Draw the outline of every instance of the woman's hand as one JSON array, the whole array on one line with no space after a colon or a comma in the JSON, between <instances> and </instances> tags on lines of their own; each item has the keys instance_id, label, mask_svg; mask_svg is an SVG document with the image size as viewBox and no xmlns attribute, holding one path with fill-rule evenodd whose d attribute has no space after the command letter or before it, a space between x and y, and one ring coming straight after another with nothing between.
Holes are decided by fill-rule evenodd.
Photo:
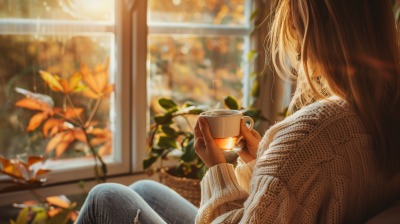
<instances>
[{"instance_id":1,"label":"woman's hand","mask_svg":"<svg viewBox=\"0 0 400 224\"><path fill-rule=\"evenodd\" d=\"M241 151L237 151L237 154L247 163L252 161L256 159L256 155L258 148L259 143L262 139L258 132L254 130L249 130L244 119L241 122L240 133L243 137L243 139L237 144L243 144L245 145Z\"/></svg>"},{"instance_id":2,"label":"woman's hand","mask_svg":"<svg viewBox=\"0 0 400 224\"><path fill-rule=\"evenodd\" d=\"M194 148L197 154L202 160L208 168L221 163L226 163L225 158L221 150L212 137L210 132L208 123L204 117L198 117L194 129Z\"/></svg>"}]
</instances>

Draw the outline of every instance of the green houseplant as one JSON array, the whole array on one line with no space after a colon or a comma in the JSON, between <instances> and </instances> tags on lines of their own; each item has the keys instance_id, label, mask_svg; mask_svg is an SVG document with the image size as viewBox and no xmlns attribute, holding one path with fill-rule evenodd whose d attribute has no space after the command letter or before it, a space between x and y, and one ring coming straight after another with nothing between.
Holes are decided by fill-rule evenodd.
<instances>
[{"instance_id":1,"label":"green houseplant","mask_svg":"<svg viewBox=\"0 0 400 224\"><path fill-rule=\"evenodd\" d=\"M174 122L176 118L181 117L185 118L186 122L189 123L189 117L195 117L206 110L203 106L199 106L191 102L187 102L180 106L171 99L161 98L158 101L159 105L164 109L164 113L159 114L154 117L154 122L150 128L149 136L147 140L147 156L143 161L143 168L150 175L160 170L154 166L155 163L159 158L166 159L168 154L177 149L182 151L179 161L176 167L176 172L177 176L185 176L192 172L192 168L195 163L197 169L197 177L201 180L207 170L207 168L202 160L197 155L193 147L194 143L193 128L191 127L188 129L184 130L180 124ZM264 117L259 109L251 108L247 110L240 108L237 100L231 96L224 97L224 105L227 109L236 110L242 110L244 115L252 117L256 125L261 121L268 121L268 119Z\"/></svg>"}]
</instances>

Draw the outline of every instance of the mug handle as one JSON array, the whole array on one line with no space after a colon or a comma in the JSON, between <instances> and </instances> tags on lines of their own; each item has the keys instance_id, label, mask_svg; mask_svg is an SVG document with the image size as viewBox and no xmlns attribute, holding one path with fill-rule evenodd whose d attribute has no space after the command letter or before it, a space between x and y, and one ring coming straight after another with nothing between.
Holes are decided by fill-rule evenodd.
<instances>
[{"instance_id":1,"label":"mug handle","mask_svg":"<svg viewBox=\"0 0 400 224\"><path fill-rule=\"evenodd\" d=\"M254 126L254 122L252 118L248 116L243 116L241 119L245 120L250 121L250 126L247 127L249 128L247 129L252 130ZM237 139L236 143L234 144L237 145L243 137L241 134Z\"/></svg>"}]
</instances>

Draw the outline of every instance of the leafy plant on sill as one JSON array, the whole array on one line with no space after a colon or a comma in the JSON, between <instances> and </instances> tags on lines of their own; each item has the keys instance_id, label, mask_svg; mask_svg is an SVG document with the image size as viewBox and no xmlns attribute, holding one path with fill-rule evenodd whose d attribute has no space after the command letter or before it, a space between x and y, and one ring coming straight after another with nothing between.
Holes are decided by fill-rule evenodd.
<instances>
[{"instance_id":1,"label":"leafy plant on sill","mask_svg":"<svg viewBox=\"0 0 400 224\"><path fill-rule=\"evenodd\" d=\"M22 224L32 220L32 224L49 223L63 223L69 220L75 221L78 214L74 209L76 207L76 203L71 203L64 197L57 196L44 198L34 189L41 186L48 180L45 178L41 178L41 176L52 171L50 170L41 168L44 158L43 156L29 156L25 162L17 158L15 159L7 159L1 156L0 157L1 163L3 168L0 169L0 173L7 175L13 179L9 180L4 180L0 181L1 184L4 184L8 185L0 190L0 193L19 189L29 189L37 199L37 201L27 201L20 204L14 204L14 207L24 208L20 213L16 221L10 220L10 223Z\"/></svg>"},{"instance_id":2,"label":"leafy plant on sill","mask_svg":"<svg viewBox=\"0 0 400 224\"><path fill-rule=\"evenodd\" d=\"M180 176L186 175L192 171L191 167L191 163L195 163L198 169L197 177L201 180L207 170L207 168L203 161L197 156L193 147L194 143L193 128L189 131L183 131L183 128L178 124L173 121L178 117L184 117L188 124L188 116L197 116L204 111L200 109L194 103L187 102L180 108L173 100L165 98L160 98L158 101L159 105L165 110L165 113L156 115L154 119L155 123L151 125L148 139L147 140L147 156L143 161L143 167L147 172L150 175L159 170L153 167L153 165L159 158L166 159L168 154L175 149L181 148L183 153L176 168L177 174ZM263 116L260 110L253 108L245 111L242 107L243 115L252 117L256 125L261 121L268 121L268 119ZM240 109L238 102L233 96L228 96L224 98L224 104L227 109L236 110Z\"/></svg>"},{"instance_id":3,"label":"leafy plant on sill","mask_svg":"<svg viewBox=\"0 0 400 224\"><path fill-rule=\"evenodd\" d=\"M61 109L54 106L54 102L50 96L37 93L33 93L24 89L16 88L16 91L27 97L15 103L16 106L32 110L40 111L31 117L27 130L28 132L37 129L44 121L43 130L43 136L51 138L47 144L45 152L47 153L55 150L57 159L66 150L71 143L77 140L88 145L95 160L95 175L98 182L106 180L107 167L101 156L111 152L111 133L108 129L94 128L98 123L97 121L91 121L96 112L102 99L108 99L113 89L113 84L108 84L108 73L109 57L105 65L99 64L95 67L94 72L89 68L85 64L81 63L81 73L77 73L68 81L50 73L45 71L39 71L42 78L49 87L55 92L61 92L69 104L69 108ZM81 115L85 108L76 108L71 100L69 94L73 92L83 92L83 95L96 101L95 105L88 118L85 122L81 119ZM96 151L95 146L103 145ZM98 159L101 164L101 170L98 165ZM81 83L83 79L85 84Z\"/></svg>"}]
</instances>

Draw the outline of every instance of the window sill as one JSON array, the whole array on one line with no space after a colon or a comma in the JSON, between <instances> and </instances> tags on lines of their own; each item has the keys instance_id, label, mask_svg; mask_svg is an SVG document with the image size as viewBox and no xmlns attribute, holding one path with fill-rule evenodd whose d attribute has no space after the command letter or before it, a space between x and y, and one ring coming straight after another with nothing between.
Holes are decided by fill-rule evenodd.
<instances>
[{"instance_id":1,"label":"window sill","mask_svg":"<svg viewBox=\"0 0 400 224\"><path fill-rule=\"evenodd\" d=\"M61 195L72 195L82 193L83 191L78 185L79 181L69 182L70 183L48 185L37 189L38 193L45 197ZM22 190L18 191L0 194L0 206L6 205L14 203L18 203L24 201L33 200L37 199L33 195L29 190ZM127 186L139 180L148 179L152 180L159 181L158 174L148 177L145 173L141 172L140 173L128 174L125 175L111 176L107 178L107 183L119 183ZM85 186L84 188L85 192L89 192L97 183L94 179L85 180Z\"/></svg>"}]
</instances>

